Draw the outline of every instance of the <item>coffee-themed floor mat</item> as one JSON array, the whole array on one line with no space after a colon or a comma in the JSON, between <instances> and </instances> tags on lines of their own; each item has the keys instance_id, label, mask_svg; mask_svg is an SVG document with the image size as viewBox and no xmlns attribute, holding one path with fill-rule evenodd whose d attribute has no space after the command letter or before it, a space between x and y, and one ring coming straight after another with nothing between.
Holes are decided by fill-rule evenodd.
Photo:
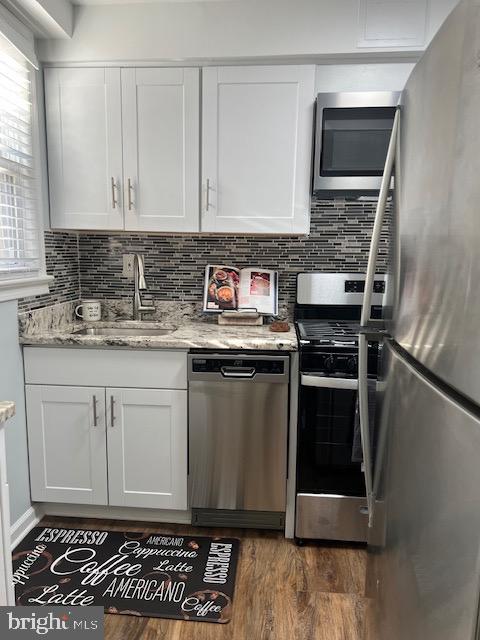
<instances>
[{"instance_id":1,"label":"coffee-themed floor mat","mask_svg":"<svg viewBox=\"0 0 480 640\"><path fill-rule=\"evenodd\" d=\"M34 528L13 552L13 566L16 604L29 606L56 605L98 605L103 606L107 613L224 623L230 622L240 540L225 538L175 536L159 533L51 528L38 526Z\"/></svg>"}]
</instances>

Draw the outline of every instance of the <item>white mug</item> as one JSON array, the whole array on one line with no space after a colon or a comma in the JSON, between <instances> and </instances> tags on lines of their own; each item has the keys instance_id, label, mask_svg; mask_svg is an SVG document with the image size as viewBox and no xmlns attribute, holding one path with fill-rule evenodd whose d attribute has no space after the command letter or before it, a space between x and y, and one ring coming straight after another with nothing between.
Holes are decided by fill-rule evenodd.
<instances>
[{"instance_id":1,"label":"white mug","mask_svg":"<svg viewBox=\"0 0 480 640\"><path fill-rule=\"evenodd\" d=\"M101 302L98 300L85 300L75 308L75 314L80 318L88 322L95 321L99 321L101 318Z\"/></svg>"}]
</instances>

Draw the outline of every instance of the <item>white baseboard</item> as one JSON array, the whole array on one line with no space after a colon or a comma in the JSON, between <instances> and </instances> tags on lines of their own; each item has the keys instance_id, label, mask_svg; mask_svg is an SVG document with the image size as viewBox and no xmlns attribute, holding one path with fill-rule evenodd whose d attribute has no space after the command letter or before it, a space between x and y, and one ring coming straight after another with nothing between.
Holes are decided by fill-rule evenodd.
<instances>
[{"instance_id":1,"label":"white baseboard","mask_svg":"<svg viewBox=\"0 0 480 640\"><path fill-rule=\"evenodd\" d=\"M11 547L13 550L29 532L40 521L44 514L40 505L33 505L12 524L10 529Z\"/></svg>"},{"instance_id":2,"label":"white baseboard","mask_svg":"<svg viewBox=\"0 0 480 640\"><path fill-rule=\"evenodd\" d=\"M175 524L191 524L191 511L167 510L148 509L144 508L102 506L96 505L82 505L59 503L39 503L43 514L45 515L84 518L93 518L123 520L144 521L161 522Z\"/></svg>"}]
</instances>

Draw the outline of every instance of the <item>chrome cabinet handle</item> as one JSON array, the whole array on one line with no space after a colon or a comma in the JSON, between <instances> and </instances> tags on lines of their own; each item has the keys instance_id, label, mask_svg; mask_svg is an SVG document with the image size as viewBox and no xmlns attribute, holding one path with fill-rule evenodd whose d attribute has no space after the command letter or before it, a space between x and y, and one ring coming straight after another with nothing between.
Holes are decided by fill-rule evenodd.
<instances>
[{"instance_id":1,"label":"chrome cabinet handle","mask_svg":"<svg viewBox=\"0 0 480 640\"><path fill-rule=\"evenodd\" d=\"M110 397L110 412L111 422L111 426L113 429L115 422L115 413L114 409L115 403L114 397L112 394Z\"/></svg>"},{"instance_id":2,"label":"chrome cabinet handle","mask_svg":"<svg viewBox=\"0 0 480 640\"><path fill-rule=\"evenodd\" d=\"M118 203L118 199L116 198L116 194L115 190L117 189L117 185L115 180L114 177L111 177L111 186L112 206L113 210L117 207Z\"/></svg>"},{"instance_id":3,"label":"chrome cabinet handle","mask_svg":"<svg viewBox=\"0 0 480 640\"><path fill-rule=\"evenodd\" d=\"M206 187L205 194L206 192L205 199L205 212L208 212L209 210L210 205L209 198L210 185L210 181L207 177L206 182Z\"/></svg>"},{"instance_id":4,"label":"chrome cabinet handle","mask_svg":"<svg viewBox=\"0 0 480 640\"><path fill-rule=\"evenodd\" d=\"M372 293L377 261L379 244L380 240L391 179L397 148L397 144L400 116L400 110L397 106L391 135L386 160L376 211L374 224L371 241L365 283L360 325L364 328L370 322Z\"/></svg>"},{"instance_id":5,"label":"chrome cabinet handle","mask_svg":"<svg viewBox=\"0 0 480 640\"><path fill-rule=\"evenodd\" d=\"M96 427L98 426L97 404L97 402L96 395L93 395L93 426Z\"/></svg>"},{"instance_id":6,"label":"chrome cabinet handle","mask_svg":"<svg viewBox=\"0 0 480 640\"><path fill-rule=\"evenodd\" d=\"M128 210L131 211L133 207L133 202L132 197L133 187L132 183L131 178L128 178L127 182L128 200Z\"/></svg>"}]
</instances>

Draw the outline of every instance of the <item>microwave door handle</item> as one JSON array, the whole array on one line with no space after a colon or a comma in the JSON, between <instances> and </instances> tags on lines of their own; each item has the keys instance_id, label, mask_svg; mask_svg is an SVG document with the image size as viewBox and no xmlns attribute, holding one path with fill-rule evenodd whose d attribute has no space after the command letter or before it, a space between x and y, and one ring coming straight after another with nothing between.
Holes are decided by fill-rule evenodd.
<instances>
[{"instance_id":1,"label":"microwave door handle","mask_svg":"<svg viewBox=\"0 0 480 640\"><path fill-rule=\"evenodd\" d=\"M371 527L373 523L374 497L373 490L371 444L368 399L368 339L366 335L360 333L358 347L358 398L359 416L361 439L363 458L363 465L367 498L368 514L368 526Z\"/></svg>"},{"instance_id":2,"label":"microwave door handle","mask_svg":"<svg viewBox=\"0 0 480 640\"><path fill-rule=\"evenodd\" d=\"M397 142L400 118L400 110L397 106L387 153L386 161L377 204L374 225L371 240L365 283L360 325L365 328L370 322L372 294L377 262L379 245L385 213L386 205L390 187L397 147Z\"/></svg>"}]
</instances>

